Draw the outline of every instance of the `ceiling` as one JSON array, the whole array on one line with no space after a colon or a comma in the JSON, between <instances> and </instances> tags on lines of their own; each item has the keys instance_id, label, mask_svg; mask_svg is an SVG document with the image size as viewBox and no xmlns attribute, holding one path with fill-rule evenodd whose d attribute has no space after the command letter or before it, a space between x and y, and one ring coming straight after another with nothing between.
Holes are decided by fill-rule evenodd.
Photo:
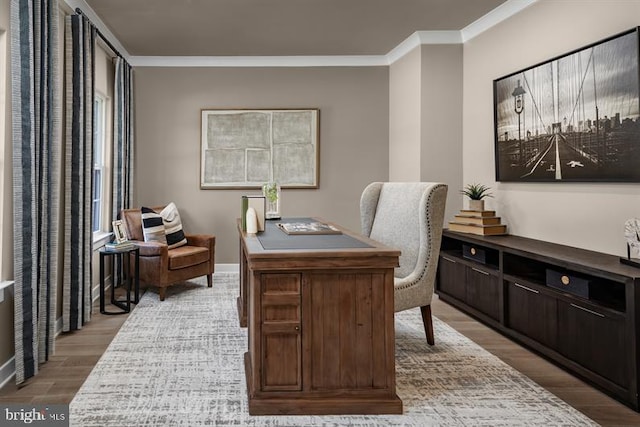
<instances>
[{"instance_id":1,"label":"ceiling","mask_svg":"<svg viewBox=\"0 0 640 427\"><path fill-rule=\"evenodd\" d=\"M507 0L108 0L85 0L129 53L134 56L301 56L344 55L385 55L416 31L436 31L461 30Z\"/></svg>"}]
</instances>

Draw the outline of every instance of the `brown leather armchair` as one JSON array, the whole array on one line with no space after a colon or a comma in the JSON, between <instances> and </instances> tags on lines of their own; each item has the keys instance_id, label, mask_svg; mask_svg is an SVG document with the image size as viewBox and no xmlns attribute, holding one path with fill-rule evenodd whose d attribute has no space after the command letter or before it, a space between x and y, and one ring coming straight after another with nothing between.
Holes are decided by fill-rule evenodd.
<instances>
[{"instance_id":1,"label":"brown leather armchair","mask_svg":"<svg viewBox=\"0 0 640 427\"><path fill-rule=\"evenodd\" d=\"M185 235L188 244L170 250L166 244L154 242L145 242L142 228L141 209L127 209L121 211L120 216L124 223L130 240L134 241L140 247L140 283L159 287L159 297L162 302L165 298L167 287L186 280L201 276L206 275L208 287L212 287L212 276L214 272L215 236L211 235ZM164 207L154 207L153 211L160 212Z\"/></svg>"}]
</instances>

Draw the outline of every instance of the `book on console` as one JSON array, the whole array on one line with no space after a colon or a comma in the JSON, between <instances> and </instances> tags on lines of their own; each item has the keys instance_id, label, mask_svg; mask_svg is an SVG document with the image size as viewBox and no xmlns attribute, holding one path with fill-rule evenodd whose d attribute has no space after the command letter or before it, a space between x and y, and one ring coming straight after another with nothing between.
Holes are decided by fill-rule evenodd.
<instances>
[{"instance_id":1,"label":"book on console","mask_svg":"<svg viewBox=\"0 0 640 427\"><path fill-rule=\"evenodd\" d=\"M287 223L285 222L277 224L280 229L287 234L293 235L326 234L342 234L342 232L337 228L329 224L314 221L312 222L291 222Z\"/></svg>"},{"instance_id":2,"label":"book on console","mask_svg":"<svg viewBox=\"0 0 640 427\"><path fill-rule=\"evenodd\" d=\"M461 215L479 217L495 217L497 213L493 210L461 210L460 213Z\"/></svg>"},{"instance_id":3,"label":"book on console","mask_svg":"<svg viewBox=\"0 0 640 427\"><path fill-rule=\"evenodd\" d=\"M487 225L471 224L455 222L449 222L449 230L454 231L474 234L479 235L502 235L506 234L506 225Z\"/></svg>"},{"instance_id":4,"label":"book on console","mask_svg":"<svg viewBox=\"0 0 640 427\"><path fill-rule=\"evenodd\" d=\"M499 225L501 222L501 218L494 216L479 216L459 214L460 215L455 215L455 222L460 223L472 224L487 225Z\"/></svg>"}]
</instances>

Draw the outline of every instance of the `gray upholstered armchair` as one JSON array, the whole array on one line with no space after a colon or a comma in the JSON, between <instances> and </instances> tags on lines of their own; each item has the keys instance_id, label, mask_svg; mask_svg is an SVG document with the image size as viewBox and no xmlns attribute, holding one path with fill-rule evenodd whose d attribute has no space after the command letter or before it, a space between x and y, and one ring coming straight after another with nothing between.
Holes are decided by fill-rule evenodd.
<instances>
[{"instance_id":1,"label":"gray upholstered armchair","mask_svg":"<svg viewBox=\"0 0 640 427\"><path fill-rule=\"evenodd\" d=\"M447 189L447 184L427 182L389 183L376 182L367 186L361 195L360 208L362 233L379 242L401 250L399 266L395 271L394 288L395 312L416 307L420 307L428 343L434 345L433 325L430 306L433 294L441 240Z\"/></svg>"}]
</instances>

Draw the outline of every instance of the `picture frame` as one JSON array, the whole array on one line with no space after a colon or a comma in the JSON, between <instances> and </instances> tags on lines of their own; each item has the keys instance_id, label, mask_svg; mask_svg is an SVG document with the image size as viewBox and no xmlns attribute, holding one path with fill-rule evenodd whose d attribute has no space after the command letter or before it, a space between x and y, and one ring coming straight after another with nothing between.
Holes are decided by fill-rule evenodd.
<instances>
[{"instance_id":1,"label":"picture frame","mask_svg":"<svg viewBox=\"0 0 640 427\"><path fill-rule=\"evenodd\" d=\"M640 182L640 137L639 32L637 27L549 60L497 79L493 81L494 109L495 181L517 182Z\"/></svg>"},{"instance_id":2,"label":"picture frame","mask_svg":"<svg viewBox=\"0 0 640 427\"><path fill-rule=\"evenodd\" d=\"M296 109L201 109L201 146L200 189L260 189L265 182L277 182L281 188L319 188L319 108L300 108Z\"/></svg>"},{"instance_id":3,"label":"picture frame","mask_svg":"<svg viewBox=\"0 0 640 427\"><path fill-rule=\"evenodd\" d=\"M122 220L114 220L116 221L112 221L112 225L114 236L114 238L115 242L119 244L128 241L128 236L126 230L126 228Z\"/></svg>"}]
</instances>

